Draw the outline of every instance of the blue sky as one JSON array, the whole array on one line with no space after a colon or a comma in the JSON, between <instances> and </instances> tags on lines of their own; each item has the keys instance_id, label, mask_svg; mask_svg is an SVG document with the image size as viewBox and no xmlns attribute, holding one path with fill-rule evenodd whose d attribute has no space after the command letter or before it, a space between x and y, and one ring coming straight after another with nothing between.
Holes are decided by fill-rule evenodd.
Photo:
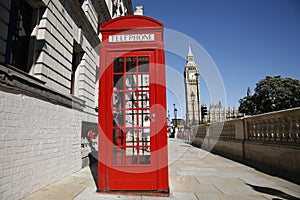
<instances>
[{"instance_id":1,"label":"blue sky","mask_svg":"<svg viewBox=\"0 0 300 200\"><path fill-rule=\"evenodd\" d=\"M188 36L186 44L181 46L181 51L188 52L188 41L193 40L201 45L209 55L218 69L225 87L226 101L226 107L239 107L238 100L246 95L247 87L251 88L253 94L256 83L268 75L279 75L300 80L300 0L187 0L183 1L165 0L160 1L156 0L133 0L133 5L144 5L144 15L155 18L163 22L166 28L177 31ZM166 64L182 74L184 70L185 58L180 57L167 52L166 57ZM220 99L213 98L207 88L208 83L205 82L205 78L202 75L200 85L201 95L200 99L201 103L208 105L212 102L217 103ZM181 100L183 98L168 92L168 105L170 113L173 118L173 103L179 106L179 118L185 114L185 107ZM201 62L202 56L194 53L195 58L200 57L198 65L200 72L205 71L206 66ZM167 76L167 87L171 85L170 76ZM197 49L192 41L191 46L197 53ZM185 96L182 90L179 94Z\"/></svg>"}]
</instances>

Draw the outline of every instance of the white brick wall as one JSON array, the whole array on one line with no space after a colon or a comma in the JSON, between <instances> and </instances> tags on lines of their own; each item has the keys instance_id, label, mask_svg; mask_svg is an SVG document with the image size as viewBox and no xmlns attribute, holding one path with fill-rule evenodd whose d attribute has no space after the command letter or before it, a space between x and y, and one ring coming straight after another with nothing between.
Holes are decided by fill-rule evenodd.
<instances>
[{"instance_id":1,"label":"white brick wall","mask_svg":"<svg viewBox=\"0 0 300 200\"><path fill-rule=\"evenodd\" d=\"M82 120L91 120L96 122L97 119L80 112L30 97L19 94L13 94L0 91L0 199L19 199L49 184L77 171L81 168L81 128Z\"/></svg>"}]
</instances>

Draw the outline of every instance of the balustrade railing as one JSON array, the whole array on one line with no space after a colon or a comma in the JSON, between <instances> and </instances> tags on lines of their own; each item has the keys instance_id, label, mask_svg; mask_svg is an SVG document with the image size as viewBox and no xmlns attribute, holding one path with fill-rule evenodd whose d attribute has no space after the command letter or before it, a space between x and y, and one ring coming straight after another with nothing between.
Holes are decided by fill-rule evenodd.
<instances>
[{"instance_id":1,"label":"balustrade railing","mask_svg":"<svg viewBox=\"0 0 300 200\"><path fill-rule=\"evenodd\" d=\"M234 121L226 121L224 124L222 131L220 135L220 138L229 139L234 139L236 135L236 133Z\"/></svg>"},{"instance_id":2,"label":"balustrade railing","mask_svg":"<svg viewBox=\"0 0 300 200\"><path fill-rule=\"evenodd\" d=\"M246 117L239 119L222 122L214 123L207 125L203 125L193 128L196 137L205 138L203 137L209 136L210 138L231 139L241 139L255 141L273 142L290 143L300 143L300 108L296 108L292 109L275 112L259 115Z\"/></svg>"},{"instance_id":3,"label":"balustrade railing","mask_svg":"<svg viewBox=\"0 0 300 200\"><path fill-rule=\"evenodd\" d=\"M212 138L217 138L221 137L222 131L224 126L224 122L222 123L218 123L210 124L209 127L209 136Z\"/></svg>"},{"instance_id":4,"label":"balustrade railing","mask_svg":"<svg viewBox=\"0 0 300 200\"><path fill-rule=\"evenodd\" d=\"M253 140L275 141L286 142L300 142L300 113L297 115L285 116L283 117L271 116L270 115L268 119L256 119L248 121L247 120L247 125L248 129L247 132L248 138L246 139Z\"/></svg>"},{"instance_id":5,"label":"balustrade railing","mask_svg":"<svg viewBox=\"0 0 300 200\"><path fill-rule=\"evenodd\" d=\"M202 126L197 127L196 137L202 137L202 138L206 136L206 125L202 125Z\"/></svg>"},{"instance_id":6,"label":"balustrade railing","mask_svg":"<svg viewBox=\"0 0 300 200\"><path fill-rule=\"evenodd\" d=\"M200 137L203 138L207 136L215 138L235 138L235 125L234 121L228 121L224 122L214 123L207 126L207 125L198 126L196 131L196 137ZM208 130L207 128L208 126Z\"/></svg>"}]
</instances>

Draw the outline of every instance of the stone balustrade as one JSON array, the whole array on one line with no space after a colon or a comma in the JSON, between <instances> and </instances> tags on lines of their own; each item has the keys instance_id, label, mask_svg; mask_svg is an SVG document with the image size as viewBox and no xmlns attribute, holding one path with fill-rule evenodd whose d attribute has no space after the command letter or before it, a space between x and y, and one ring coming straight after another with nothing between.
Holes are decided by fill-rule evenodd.
<instances>
[{"instance_id":1,"label":"stone balustrade","mask_svg":"<svg viewBox=\"0 0 300 200\"><path fill-rule=\"evenodd\" d=\"M300 112L299 108L294 110L290 110L285 112L277 112L279 113L261 115L254 117L249 117L244 119L247 129L246 131L248 140L269 141L283 142L294 143L300 143Z\"/></svg>"},{"instance_id":2,"label":"stone balustrade","mask_svg":"<svg viewBox=\"0 0 300 200\"><path fill-rule=\"evenodd\" d=\"M300 180L300 172L298 168L300 164L300 108L295 108L282 111L280 111L237 119L205 125L196 126L192 127L191 134L191 140L193 145L201 147L203 149L249 162L255 165L261 165L269 167L288 174Z\"/></svg>"},{"instance_id":3,"label":"stone balustrade","mask_svg":"<svg viewBox=\"0 0 300 200\"><path fill-rule=\"evenodd\" d=\"M232 139L236 138L236 122L240 120L231 120L229 121L222 122L212 123L214 124L196 126L192 128L192 135L194 135L194 137L208 137L217 139L219 138L228 139Z\"/></svg>"},{"instance_id":4,"label":"stone balustrade","mask_svg":"<svg viewBox=\"0 0 300 200\"><path fill-rule=\"evenodd\" d=\"M256 141L265 141L285 143L300 143L300 108L277 112L270 113L254 116L245 117L240 119L230 120L229 121L213 123L208 125L204 125L196 126L192 128L192 134L196 137L200 137L223 138L240 139ZM239 129L239 131L243 131L243 134L242 134L236 130Z\"/></svg>"}]
</instances>

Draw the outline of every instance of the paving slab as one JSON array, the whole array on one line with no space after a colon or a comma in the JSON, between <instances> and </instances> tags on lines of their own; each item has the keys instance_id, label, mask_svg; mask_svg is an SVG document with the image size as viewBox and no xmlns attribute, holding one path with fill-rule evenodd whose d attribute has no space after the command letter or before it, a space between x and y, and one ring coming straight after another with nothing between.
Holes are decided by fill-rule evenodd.
<instances>
[{"instance_id":1,"label":"paving slab","mask_svg":"<svg viewBox=\"0 0 300 200\"><path fill-rule=\"evenodd\" d=\"M255 169L219 156L215 155L192 146L179 139L169 139L169 175L170 197L158 197L142 195L123 195L100 193L96 193L96 185L89 166L77 172L36 192L25 198L25 200L66 200L70 199L81 200L121 199L130 200L157 200L178 199L191 200L208 200L217 199L227 200L244 199L248 200L273 199L289 199L293 200L300 199L300 186L293 183L277 177L271 176L255 170Z\"/></svg>"}]
</instances>

